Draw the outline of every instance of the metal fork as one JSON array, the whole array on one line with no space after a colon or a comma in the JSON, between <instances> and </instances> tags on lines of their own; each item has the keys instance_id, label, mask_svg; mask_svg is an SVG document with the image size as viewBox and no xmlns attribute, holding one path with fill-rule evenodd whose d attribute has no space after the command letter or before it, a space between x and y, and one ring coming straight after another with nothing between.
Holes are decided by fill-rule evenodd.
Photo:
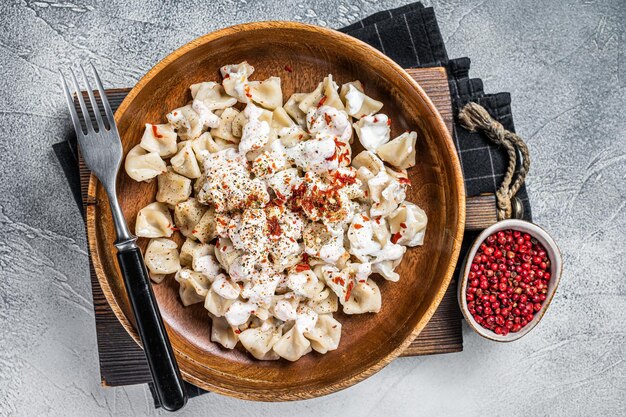
<instances>
[{"instance_id":1,"label":"metal fork","mask_svg":"<svg viewBox=\"0 0 626 417\"><path fill-rule=\"evenodd\" d=\"M118 251L118 262L123 275L126 288L135 316L137 327L148 362L157 395L163 408L172 412L183 407L187 400L187 395L152 289L141 251L136 244L137 238L130 233L117 198L116 189L116 180L123 156L123 149L112 111L104 91L101 80L93 64L91 66L106 117L103 118L84 69L80 67L89 97L89 101L97 123L93 125L76 77L72 69L71 73L79 108L76 106L65 78L61 72L61 78L71 117L76 133L79 147L84 161L91 171L97 176L107 193L117 236L115 244ZM85 122L86 132L82 127L79 113Z\"/></svg>"}]
</instances>

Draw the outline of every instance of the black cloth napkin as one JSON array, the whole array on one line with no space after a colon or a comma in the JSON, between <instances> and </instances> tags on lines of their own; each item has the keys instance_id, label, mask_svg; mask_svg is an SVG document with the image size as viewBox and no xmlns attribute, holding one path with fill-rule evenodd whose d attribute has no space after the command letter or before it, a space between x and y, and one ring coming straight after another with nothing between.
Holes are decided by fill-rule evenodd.
<instances>
[{"instance_id":1,"label":"black cloth napkin","mask_svg":"<svg viewBox=\"0 0 626 417\"><path fill-rule=\"evenodd\" d=\"M405 68L442 66L447 69L455 119L460 109L469 102L476 102L486 108L491 115L507 129L515 132L511 110L511 98L509 93L484 94L482 79L469 78L470 58L448 59L444 43L437 22L433 8L425 8L419 1L396 9L379 12L362 20L339 30L364 41L375 47ZM453 136L461 160L467 196L474 196L483 193L495 193L503 178L508 164L508 156L504 150L494 145L482 134L468 132L455 121ZM524 206L524 220L533 220L526 187L522 186L517 195Z\"/></svg>"},{"instance_id":2,"label":"black cloth napkin","mask_svg":"<svg viewBox=\"0 0 626 417\"><path fill-rule=\"evenodd\" d=\"M469 78L470 58L448 59L444 43L436 19L433 8L427 8L418 2L398 8L377 13L339 30L371 45L383 52L404 68L444 66L448 74L454 114L456 116L463 105L471 101L477 102L488 110L490 114L508 130L514 131L510 93L484 94L482 80ZM460 158L465 182L466 194L470 196L486 193L495 193L504 175L508 161L506 152L491 143L481 134L467 132L455 122L453 135ZM75 138L69 138L53 147L66 176L77 203L83 213L78 172ZM525 186L517 194L524 206L524 219L531 220L531 210ZM188 384L190 398L207 392ZM473 239L470 235L463 240L465 247ZM155 405L159 406L155 395Z\"/></svg>"}]
</instances>

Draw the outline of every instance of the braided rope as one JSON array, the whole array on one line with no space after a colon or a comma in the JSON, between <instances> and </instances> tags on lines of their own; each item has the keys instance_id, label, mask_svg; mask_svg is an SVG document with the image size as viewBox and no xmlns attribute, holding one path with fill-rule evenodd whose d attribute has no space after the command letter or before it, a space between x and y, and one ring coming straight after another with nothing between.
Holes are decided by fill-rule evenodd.
<instances>
[{"instance_id":1,"label":"braided rope","mask_svg":"<svg viewBox=\"0 0 626 417\"><path fill-rule=\"evenodd\" d=\"M475 132L480 131L484 132L489 139L497 145L504 147L509 158L508 166L503 180L496 194L498 209L498 220L507 219L511 217L512 211L512 200L523 184L530 166L530 158L528 149L523 139L514 133L507 130L497 121L493 119L486 109L476 103L470 102L459 112L459 119L463 127L470 132ZM518 150L521 155L521 167L517 177L512 184L516 166Z\"/></svg>"}]
</instances>

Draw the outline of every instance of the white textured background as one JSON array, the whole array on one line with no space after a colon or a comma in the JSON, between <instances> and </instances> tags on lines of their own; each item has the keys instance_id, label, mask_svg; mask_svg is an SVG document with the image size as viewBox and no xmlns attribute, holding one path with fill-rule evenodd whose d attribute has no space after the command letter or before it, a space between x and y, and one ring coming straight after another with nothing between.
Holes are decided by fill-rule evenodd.
<instances>
[{"instance_id":1,"label":"white textured background","mask_svg":"<svg viewBox=\"0 0 626 417\"><path fill-rule=\"evenodd\" d=\"M464 353L398 360L373 377L343 392L315 400L283 404L264 404L239 401L212 394L191 400L181 415L205 416L444 415L617 415L626 413L626 117L626 49L624 38L626 7L624 0L533 1L501 0L482 1L442 0L425 3L434 6L451 57L466 55L472 58L472 76L484 78L486 92L511 91L517 131L527 139L533 159L528 185L536 222L550 230L564 253L565 270L559 291L542 323L528 336L513 344L502 345L486 342L466 329ZM2 0L0 6L0 381L0 416L84 416L165 414L154 410L146 387L100 388L85 239L81 218L51 148L70 128L56 71L75 62L93 61L101 70L106 86L131 86L160 59L185 42L220 27L253 20L286 19L339 27L377 11L405 3L397 0L290 0L271 2L235 0L176 2L114 0L103 2L80 0L72 2Z\"/></svg>"}]
</instances>

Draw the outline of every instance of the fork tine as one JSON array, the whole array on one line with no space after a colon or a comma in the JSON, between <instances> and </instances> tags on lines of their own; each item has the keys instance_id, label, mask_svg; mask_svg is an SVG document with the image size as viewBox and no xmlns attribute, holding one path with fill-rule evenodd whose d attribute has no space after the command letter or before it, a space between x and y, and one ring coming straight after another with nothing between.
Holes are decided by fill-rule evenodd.
<instances>
[{"instance_id":1,"label":"fork tine","mask_svg":"<svg viewBox=\"0 0 626 417\"><path fill-rule=\"evenodd\" d=\"M114 116L110 106L102 84L102 82L96 69L94 65L90 62L97 86L101 99L104 109L106 113L110 129L114 128L116 126Z\"/></svg>"},{"instance_id":2,"label":"fork tine","mask_svg":"<svg viewBox=\"0 0 626 417\"><path fill-rule=\"evenodd\" d=\"M65 95L66 99L70 112L71 119L73 123L75 131L78 137L83 136L83 130L80 121L80 119L76 111L75 105L69 88L66 80L62 73L59 71L62 82Z\"/></svg>"},{"instance_id":3,"label":"fork tine","mask_svg":"<svg viewBox=\"0 0 626 417\"><path fill-rule=\"evenodd\" d=\"M87 128L87 133L95 133L91 119L84 100L76 77L74 72L70 67L70 70L74 84L76 92L77 97L80 105Z\"/></svg>"},{"instance_id":4,"label":"fork tine","mask_svg":"<svg viewBox=\"0 0 626 417\"><path fill-rule=\"evenodd\" d=\"M92 109L94 113L98 127L100 132L104 130L104 126L99 107L92 89L82 64L81 63L80 67L84 81L86 85L87 90Z\"/></svg>"}]
</instances>

